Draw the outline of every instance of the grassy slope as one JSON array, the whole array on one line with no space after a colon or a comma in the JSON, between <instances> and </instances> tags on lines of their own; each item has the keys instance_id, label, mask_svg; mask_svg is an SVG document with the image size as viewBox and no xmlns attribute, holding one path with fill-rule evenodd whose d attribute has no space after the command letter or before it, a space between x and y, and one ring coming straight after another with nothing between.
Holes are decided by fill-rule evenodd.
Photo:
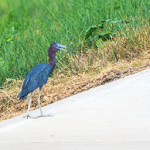
<instances>
[{"instance_id":1,"label":"grassy slope","mask_svg":"<svg viewBox=\"0 0 150 150\"><path fill-rule=\"evenodd\" d=\"M39 0L41 1L33 0L0 0L0 34L1 32L0 41L0 85L8 78L24 78L27 72L36 64L40 62L47 62L48 58L47 55L47 51L50 44L54 41L56 41L73 48L75 52L78 51L80 52L82 43L83 43L86 30L92 25L100 24L100 21L108 19L116 19L129 20L130 22L129 27L134 26L138 27L143 23L143 19L149 17L150 13L150 2L146 0L126 0L128 1L120 0L91 0L87 1L85 0L81 1L71 0ZM59 53L57 56L60 63L57 66L57 71L67 62L68 58L64 57L64 53ZM134 17L136 21L132 21ZM63 60L60 59L63 57Z\"/></svg>"},{"instance_id":2,"label":"grassy slope","mask_svg":"<svg viewBox=\"0 0 150 150\"><path fill-rule=\"evenodd\" d=\"M73 57L74 56L69 56L69 61L67 67L63 66L62 70L59 72L55 69L54 77L49 79L47 84L43 88L41 98L41 102L42 106L52 103L56 101L85 90L89 89L98 85L104 84L106 83L137 72L150 67L150 27L144 27L140 30L133 30L133 34L132 38L125 36L121 37L118 35L114 41L110 41L105 44L102 48L97 50L98 51L93 51L93 49L88 49L86 53L82 53L82 57L77 55ZM23 81L21 80L13 80L9 79L4 85L4 91L10 95L14 99L15 103L10 100L4 93L0 93L0 121L26 112L29 96L25 102L17 99L17 96L20 91L21 86ZM118 57L122 59L115 63L108 60L112 58L111 51L112 48L118 52ZM35 91L33 96L33 100L31 104L31 110L38 108L37 100L38 94L38 90ZM102 57L105 50L108 54ZM123 50L124 53L119 53L120 50ZM71 74L71 77L65 76ZM130 42L133 41L134 45ZM78 74L75 73L78 72Z\"/></svg>"}]
</instances>

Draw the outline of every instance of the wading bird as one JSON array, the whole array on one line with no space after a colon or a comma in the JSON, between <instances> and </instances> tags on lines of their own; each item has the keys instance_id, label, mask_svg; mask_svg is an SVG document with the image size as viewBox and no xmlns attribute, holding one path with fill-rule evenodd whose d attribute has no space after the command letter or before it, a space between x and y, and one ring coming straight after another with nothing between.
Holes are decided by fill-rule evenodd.
<instances>
[{"instance_id":1,"label":"wading bird","mask_svg":"<svg viewBox=\"0 0 150 150\"><path fill-rule=\"evenodd\" d=\"M66 50L63 48L67 48L71 49L71 48L64 46L58 43L54 42L55 43L52 43L48 51L49 60L49 64L42 63L38 64L31 69L26 76L26 77L23 83L22 89L18 96L19 98L20 99L25 100L28 94L31 93L30 99L29 100L27 114L27 118L30 117L29 113L30 109L30 105L32 100L33 91L38 88L39 88L38 104L40 108L41 116L45 116L42 111L40 103L40 96L43 85L46 84L49 76L49 74L51 74L54 69L56 64L56 60L55 56L57 51L62 50L68 52L70 52Z\"/></svg>"}]
</instances>

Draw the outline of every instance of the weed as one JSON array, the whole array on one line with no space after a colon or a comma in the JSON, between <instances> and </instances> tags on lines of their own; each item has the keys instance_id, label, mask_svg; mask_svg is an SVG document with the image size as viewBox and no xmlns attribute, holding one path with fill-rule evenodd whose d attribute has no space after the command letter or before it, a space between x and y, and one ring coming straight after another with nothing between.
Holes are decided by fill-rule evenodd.
<instances>
[{"instance_id":1,"label":"weed","mask_svg":"<svg viewBox=\"0 0 150 150\"><path fill-rule=\"evenodd\" d=\"M87 66L96 61L90 55L88 58L84 58L86 62L83 63L83 58L78 60L70 65L71 60L82 55L82 51L84 56L89 54L83 50L90 47L84 45L85 37L87 29L92 27L94 25L98 26L103 21L105 21L105 27L107 28L106 24L110 24L111 28L116 31L115 21L120 20L126 20L129 22L127 26L129 30L126 34L132 31L133 27L139 28L147 22L148 24L150 6L150 2L147 0L125 0L127 1L117 0L112 1L108 0L91 0L87 1L65 0L39 0L41 1L33 0L0 0L0 34L1 32L0 41L0 86L9 78L16 79L24 78L29 70L38 63L43 62L47 63L48 61L47 50L51 43L55 41L74 48L72 56L67 56L63 53L56 54L59 62L57 65L56 72L61 72L61 67L65 66L68 72L84 71L88 73ZM120 59L125 57L130 58L136 57L132 52L139 51L135 46L131 33L128 40L124 42L124 47L126 47L126 42L130 41L130 49L127 53L120 49L119 48L119 44L115 50L112 46L109 50L100 52L93 49L93 53L100 53L100 57L101 59L98 64L99 65L105 66L107 58L111 61ZM112 31L104 29L106 30L99 34L99 38L106 39L112 35ZM97 40L97 46L106 49L101 40ZM141 48L145 48L144 41L137 41L141 46ZM128 23L125 22L119 26L126 24ZM69 65L67 67L68 61Z\"/></svg>"}]
</instances>

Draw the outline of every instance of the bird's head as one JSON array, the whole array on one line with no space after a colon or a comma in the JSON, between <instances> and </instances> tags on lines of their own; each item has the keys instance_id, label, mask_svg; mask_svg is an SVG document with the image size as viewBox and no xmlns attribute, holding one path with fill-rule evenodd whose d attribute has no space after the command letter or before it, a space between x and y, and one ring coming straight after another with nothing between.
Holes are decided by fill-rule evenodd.
<instances>
[{"instance_id":1,"label":"bird's head","mask_svg":"<svg viewBox=\"0 0 150 150\"><path fill-rule=\"evenodd\" d=\"M68 49L73 49L66 46L62 45L59 43L53 42L55 43L52 43L49 49L51 52L56 52L60 50L65 51L69 53L71 53L65 49L67 48Z\"/></svg>"}]
</instances>

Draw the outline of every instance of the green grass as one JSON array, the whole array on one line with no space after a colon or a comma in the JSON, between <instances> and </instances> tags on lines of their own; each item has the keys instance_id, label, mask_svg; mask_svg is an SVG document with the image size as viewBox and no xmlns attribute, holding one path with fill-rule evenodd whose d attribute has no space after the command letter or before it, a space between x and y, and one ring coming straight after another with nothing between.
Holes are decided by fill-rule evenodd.
<instances>
[{"instance_id":1,"label":"green grass","mask_svg":"<svg viewBox=\"0 0 150 150\"><path fill-rule=\"evenodd\" d=\"M93 25L98 25L101 21L109 19L114 20L116 19L129 21L128 28L136 27L137 28L144 24L146 19L147 23L150 19L150 0L80 0L36 0L0 0L0 67L0 86L8 78L12 78L16 79L20 78L24 78L27 73L32 67L38 63L43 62L47 63L48 61L47 51L49 47L52 42L58 42L64 45L72 47L74 55L78 51L80 51L85 38L85 34L88 28ZM57 53L57 58L59 62L56 69L60 69L63 63L67 62L67 55L65 59L63 52ZM64 59L61 60L62 56Z\"/></svg>"}]
</instances>

